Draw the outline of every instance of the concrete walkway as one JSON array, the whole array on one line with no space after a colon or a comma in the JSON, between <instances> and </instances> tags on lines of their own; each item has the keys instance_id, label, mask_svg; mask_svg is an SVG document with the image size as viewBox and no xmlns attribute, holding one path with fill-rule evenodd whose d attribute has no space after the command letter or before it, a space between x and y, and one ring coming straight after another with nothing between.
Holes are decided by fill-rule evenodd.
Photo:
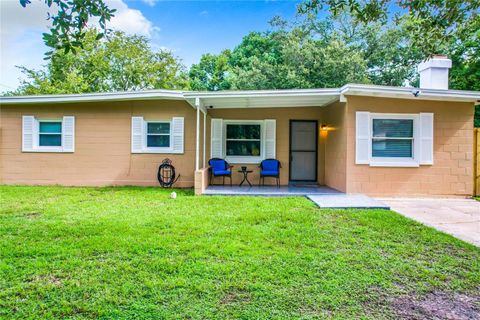
<instances>
[{"instance_id":1,"label":"concrete walkway","mask_svg":"<svg viewBox=\"0 0 480 320\"><path fill-rule=\"evenodd\" d=\"M397 212L405 216L449 234L470 243L480 246L480 202L472 199L442 199L386 198L378 198L384 203L390 206L392 210Z\"/></svg>"}]
</instances>

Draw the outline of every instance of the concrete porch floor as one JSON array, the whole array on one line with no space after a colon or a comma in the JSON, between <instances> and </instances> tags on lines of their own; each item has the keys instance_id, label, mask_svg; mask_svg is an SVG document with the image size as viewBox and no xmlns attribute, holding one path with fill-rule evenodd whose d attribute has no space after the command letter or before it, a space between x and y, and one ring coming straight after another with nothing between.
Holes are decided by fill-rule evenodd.
<instances>
[{"instance_id":1,"label":"concrete porch floor","mask_svg":"<svg viewBox=\"0 0 480 320\"><path fill-rule=\"evenodd\" d=\"M217 195L240 196L296 196L319 195L340 194L344 194L339 191L329 187L312 184L313 185L293 185L276 187L276 186L255 186L250 187L245 185L241 186L219 185L212 185L208 186L203 195Z\"/></svg>"}]
</instances>

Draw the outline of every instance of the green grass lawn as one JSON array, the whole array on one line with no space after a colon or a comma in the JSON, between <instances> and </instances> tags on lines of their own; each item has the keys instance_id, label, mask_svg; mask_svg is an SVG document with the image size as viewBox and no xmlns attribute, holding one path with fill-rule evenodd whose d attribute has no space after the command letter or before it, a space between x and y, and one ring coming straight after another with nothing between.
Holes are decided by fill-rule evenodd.
<instances>
[{"instance_id":1,"label":"green grass lawn","mask_svg":"<svg viewBox=\"0 0 480 320\"><path fill-rule=\"evenodd\" d=\"M81 188L0 186L0 318L106 318L125 319L170 318L217 319L234 318L253 319L278 318L397 318L412 301L423 301L432 294L454 299L459 295L473 301L471 306L475 311L480 283L480 249L386 210L320 210L306 198L222 197L194 197L191 191L179 191L175 200L169 198L169 190L136 187L114 188Z\"/></svg>"}]
</instances>

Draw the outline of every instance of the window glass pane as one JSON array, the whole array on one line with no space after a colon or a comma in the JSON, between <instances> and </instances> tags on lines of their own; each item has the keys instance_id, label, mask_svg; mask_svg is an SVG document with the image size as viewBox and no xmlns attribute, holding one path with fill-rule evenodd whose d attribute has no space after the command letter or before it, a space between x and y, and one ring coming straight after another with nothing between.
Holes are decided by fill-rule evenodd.
<instances>
[{"instance_id":1,"label":"window glass pane","mask_svg":"<svg viewBox=\"0 0 480 320\"><path fill-rule=\"evenodd\" d=\"M227 141L226 147L227 149L226 154L229 156L260 156L260 141Z\"/></svg>"},{"instance_id":2,"label":"window glass pane","mask_svg":"<svg viewBox=\"0 0 480 320\"><path fill-rule=\"evenodd\" d=\"M61 133L62 131L62 123L60 122L40 122L40 126L39 129L40 133Z\"/></svg>"},{"instance_id":3,"label":"window glass pane","mask_svg":"<svg viewBox=\"0 0 480 320\"><path fill-rule=\"evenodd\" d=\"M170 136L168 135L148 135L147 138L147 147L169 147L170 145Z\"/></svg>"},{"instance_id":4,"label":"window glass pane","mask_svg":"<svg viewBox=\"0 0 480 320\"><path fill-rule=\"evenodd\" d=\"M413 137L413 120L409 119L373 119L373 137Z\"/></svg>"},{"instance_id":5,"label":"window glass pane","mask_svg":"<svg viewBox=\"0 0 480 320\"><path fill-rule=\"evenodd\" d=\"M61 134L40 134L39 137L39 146L61 146Z\"/></svg>"},{"instance_id":6,"label":"window glass pane","mask_svg":"<svg viewBox=\"0 0 480 320\"><path fill-rule=\"evenodd\" d=\"M226 127L227 135L227 139L260 139L260 125L252 124L228 124Z\"/></svg>"},{"instance_id":7,"label":"window glass pane","mask_svg":"<svg viewBox=\"0 0 480 320\"><path fill-rule=\"evenodd\" d=\"M372 142L372 157L393 157L408 158L412 158L413 154L412 152L413 148L412 147L413 141L409 139L407 140L397 139L399 140L383 139L374 139Z\"/></svg>"},{"instance_id":8,"label":"window glass pane","mask_svg":"<svg viewBox=\"0 0 480 320\"><path fill-rule=\"evenodd\" d=\"M169 134L170 132L170 123L147 123L147 133L158 134Z\"/></svg>"}]
</instances>

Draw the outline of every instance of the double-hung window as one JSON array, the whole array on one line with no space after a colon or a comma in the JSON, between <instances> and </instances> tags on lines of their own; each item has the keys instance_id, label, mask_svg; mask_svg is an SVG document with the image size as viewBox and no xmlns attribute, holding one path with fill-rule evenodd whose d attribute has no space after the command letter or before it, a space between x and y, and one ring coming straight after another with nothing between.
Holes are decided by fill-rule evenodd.
<instances>
[{"instance_id":1,"label":"double-hung window","mask_svg":"<svg viewBox=\"0 0 480 320\"><path fill-rule=\"evenodd\" d=\"M408 158L413 159L414 155L414 119L400 119L378 118L372 118L372 151L372 158Z\"/></svg>"},{"instance_id":2,"label":"double-hung window","mask_svg":"<svg viewBox=\"0 0 480 320\"><path fill-rule=\"evenodd\" d=\"M262 127L260 123L226 123L226 156L253 157L261 157Z\"/></svg>"},{"instance_id":3,"label":"double-hung window","mask_svg":"<svg viewBox=\"0 0 480 320\"><path fill-rule=\"evenodd\" d=\"M39 120L39 138L38 143L39 147L62 147L62 121L47 121Z\"/></svg>"},{"instance_id":4,"label":"double-hung window","mask_svg":"<svg viewBox=\"0 0 480 320\"><path fill-rule=\"evenodd\" d=\"M146 143L147 148L170 148L171 142L170 144L171 138L171 122L162 122L158 121L150 122L146 121Z\"/></svg>"}]
</instances>

